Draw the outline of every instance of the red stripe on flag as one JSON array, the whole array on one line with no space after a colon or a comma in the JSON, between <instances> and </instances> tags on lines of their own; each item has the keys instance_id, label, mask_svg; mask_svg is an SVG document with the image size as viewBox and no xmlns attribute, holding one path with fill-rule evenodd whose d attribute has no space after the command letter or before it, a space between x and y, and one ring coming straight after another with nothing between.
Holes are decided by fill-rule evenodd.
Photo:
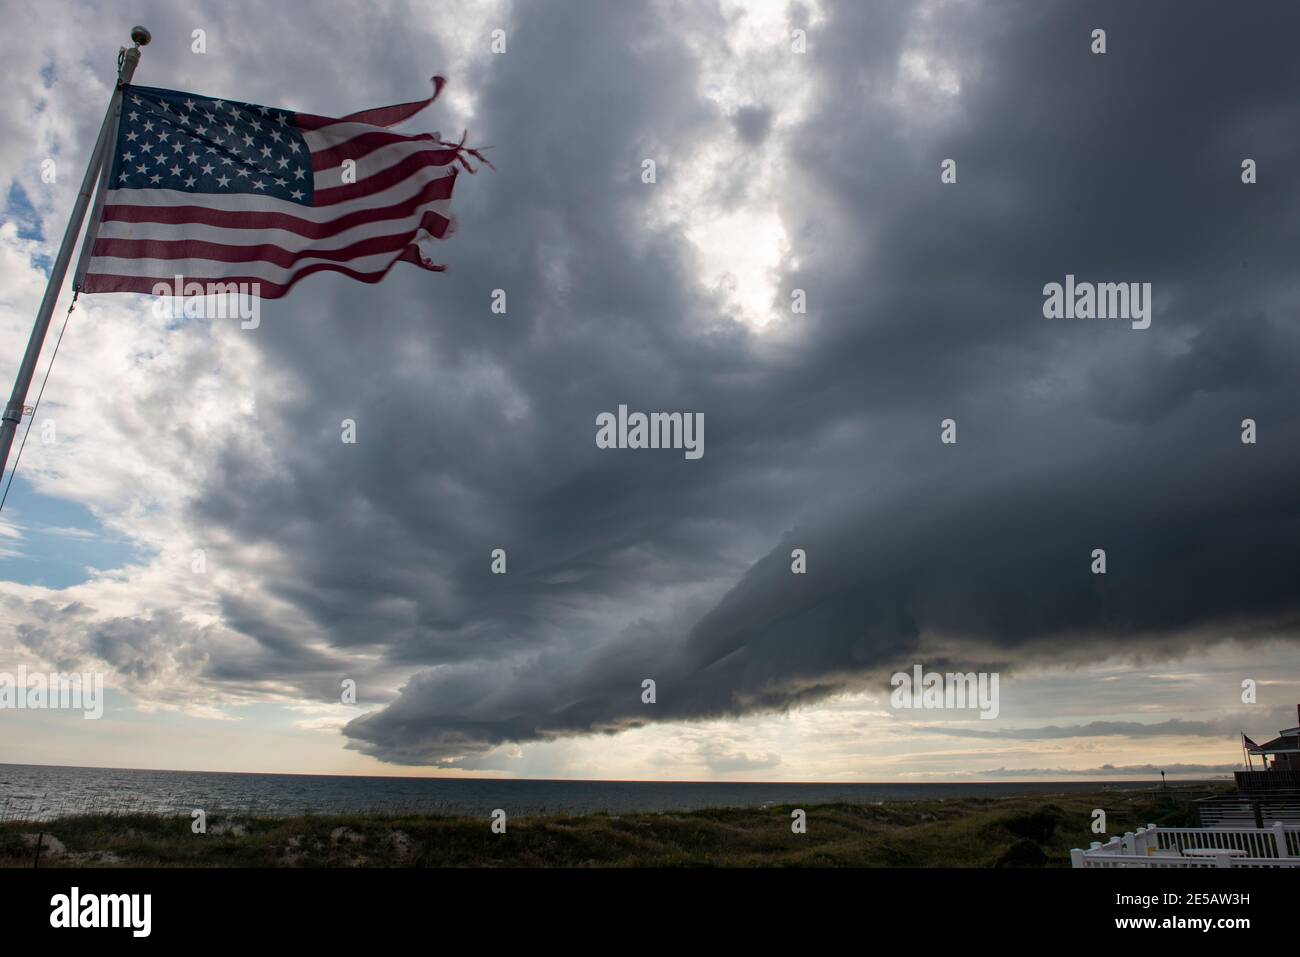
<instances>
[{"instance_id":1,"label":"red stripe on flag","mask_svg":"<svg viewBox=\"0 0 1300 957\"><path fill-rule=\"evenodd\" d=\"M445 77L435 75L431 80L434 86L434 93L428 99L360 111L341 118L324 117L308 114L295 114L295 121L301 129L316 130L339 122L355 122L384 127L390 127L406 120L434 102L438 97L446 83Z\"/></svg>"},{"instance_id":2,"label":"red stripe on flag","mask_svg":"<svg viewBox=\"0 0 1300 957\"><path fill-rule=\"evenodd\" d=\"M434 138L432 134L421 134L409 136L379 130L362 134L331 148L316 151L311 154L313 172L338 166L346 159L359 159L387 145L410 142L428 142L436 147L441 141ZM448 163L454 160L456 151L448 146L447 150L452 156Z\"/></svg>"},{"instance_id":3,"label":"red stripe on flag","mask_svg":"<svg viewBox=\"0 0 1300 957\"><path fill-rule=\"evenodd\" d=\"M420 169L432 166L450 166L459 156L457 149L433 149L409 155L395 164L356 183L333 187L315 189L313 196L313 207L320 208L375 194L403 182ZM452 180L458 175L458 168L453 167L445 179Z\"/></svg>"}]
</instances>

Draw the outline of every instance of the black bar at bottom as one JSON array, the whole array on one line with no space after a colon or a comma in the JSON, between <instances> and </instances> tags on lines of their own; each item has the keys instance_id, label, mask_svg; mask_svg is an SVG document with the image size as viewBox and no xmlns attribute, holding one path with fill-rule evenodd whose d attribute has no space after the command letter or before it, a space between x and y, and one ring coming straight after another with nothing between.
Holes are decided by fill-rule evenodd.
<instances>
[{"instance_id":1,"label":"black bar at bottom","mask_svg":"<svg viewBox=\"0 0 1300 957\"><path fill-rule=\"evenodd\" d=\"M1250 932L1287 933L1294 915L1296 870L1203 869L1152 870L810 870L324 870L56 869L0 871L0 906L7 945L32 938L118 939L129 946L145 939L169 943L276 943L373 946L379 937L433 934L432 941L457 928L498 944L512 938L525 942L605 935L608 942L692 933L771 944L776 937L850 933L856 942L996 942L1002 934L1050 934L1083 942L1101 933L1143 936L1197 933L1213 938ZM102 895L149 895L149 937L137 937L131 926L111 928L53 927L62 894L70 911L73 887L83 908L99 909ZM120 896L103 911L135 914L140 925L143 907L130 913Z\"/></svg>"}]
</instances>

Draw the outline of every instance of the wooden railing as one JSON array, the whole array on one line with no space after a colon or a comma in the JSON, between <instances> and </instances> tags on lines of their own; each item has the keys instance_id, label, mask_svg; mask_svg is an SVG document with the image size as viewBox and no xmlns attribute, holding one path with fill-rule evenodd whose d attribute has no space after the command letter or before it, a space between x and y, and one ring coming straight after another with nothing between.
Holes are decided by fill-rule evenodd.
<instances>
[{"instance_id":1,"label":"wooden railing","mask_svg":"<svg viewBox=\"0 0 1300 957\"><path fill-rule=\"evenodd\" d=\"M1162 828L1152 825L1112 838L1107 843L1093 842L1090 848L1071 850L1072 866L1076 868L1108 867L1113 868L1261 868L1300 867L1300 826L1285 825L1280 822L1268 828Z\"/></svg>"},{"instance_id":2,"label":"wooden railing","mask_svg":"<svg viewBox=\"0 0 1300 957\"><path fill-rule=\"evenodd\" d=\"M1300 790L1300 770L1272 770L1248 771L1238 771L1234 772L1237 787L1241 790L1272 790L1283 789Z\"/></svg>"},{"instance_id":3,"label":"wooden railing","mask_svg":"<svg viewBox=\"0 0 1300 957\"><path fill-rule=\"evenodd\" d=\"M1277 790L1242 791L1234 794L1213 796L1195 801L1200 827L1232 826L1247 827L1266 827L1278 822L1286 824L1300 824L1300 791Z\"/></svg>"}]
</instances>

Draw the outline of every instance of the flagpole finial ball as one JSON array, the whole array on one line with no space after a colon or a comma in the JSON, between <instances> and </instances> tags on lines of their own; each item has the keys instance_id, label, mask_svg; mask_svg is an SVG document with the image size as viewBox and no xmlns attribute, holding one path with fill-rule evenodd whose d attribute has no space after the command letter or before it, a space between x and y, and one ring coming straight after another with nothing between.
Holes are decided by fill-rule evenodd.
<instances>
[{"instance_id":1,"label":"flagpole finial ball","mask_svg":"<svg viewBox=\"0 0 1300 957\"><path fill-rule=\"evenodd\" d=\"M142 26L137 25L132 28L131 33L131 38L136 46L141 46L148 45L151 40L151 34L149 30Z\"/></svg>"}]
</instances>

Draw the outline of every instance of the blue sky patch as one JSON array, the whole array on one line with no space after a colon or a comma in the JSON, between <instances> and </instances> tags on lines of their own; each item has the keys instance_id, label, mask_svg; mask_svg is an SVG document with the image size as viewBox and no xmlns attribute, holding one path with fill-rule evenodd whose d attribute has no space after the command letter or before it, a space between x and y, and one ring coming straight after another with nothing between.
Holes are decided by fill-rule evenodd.
<instances>
[{"instance_id":1,"label":"blue sky patch","mask_svg":"<svg viewBox=\"0 0 1300 957\"><path fill-rule=\"evenodd\" d=\"M38 494L19 474L15 480L0 520L0 579L22 584L61 589L87 581L93 570L105 571L146 560L142 551L132 542L102 525L88 509L72 501Z\"/></svg>"}]
</instances>

